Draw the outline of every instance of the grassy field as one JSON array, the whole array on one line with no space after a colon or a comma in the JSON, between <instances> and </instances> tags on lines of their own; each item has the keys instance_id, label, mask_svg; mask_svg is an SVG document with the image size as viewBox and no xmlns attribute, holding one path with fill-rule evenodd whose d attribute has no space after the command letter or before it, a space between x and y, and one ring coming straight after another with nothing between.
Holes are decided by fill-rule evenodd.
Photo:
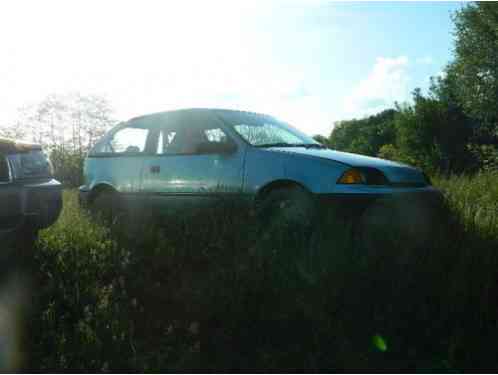
<instances>
[{"instance_id":1,"label":"grassy field","mask_svg":"<svg viewBox=\"0 0 498 375\"><path fill-rule=\"evenodd\" d=\"M221 211L208 217L202 215L186 222L180 220L164 222L159 229L144 218L134 217L133 221L109 228L94 223L78 209L75 191L66 191L64 211L57 224L42 233L33 257L22 267L28 277L30 307L25 314L27 318L21 344L23 369L41 371L102 370L155 371L206 369L368 369L455 370L467 368L498 368L498 349L493 341L497 334L498 288L498 173L488 173L470 177L435 178L435 184L444 190L450 212L431 224L431 239L422 243L408 237L383 237L372 246L363 246L345 224L326 217L321 220L311 241L303 241L300 235L269 236L257 231L250 218Z\"/></svg>"}]
</instances>

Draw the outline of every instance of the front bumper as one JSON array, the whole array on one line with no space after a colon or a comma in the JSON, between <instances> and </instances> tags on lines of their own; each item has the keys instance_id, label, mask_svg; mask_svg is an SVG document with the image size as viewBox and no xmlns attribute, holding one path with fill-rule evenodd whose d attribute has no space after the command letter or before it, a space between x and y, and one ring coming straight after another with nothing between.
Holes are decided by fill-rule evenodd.
<instances>
[{"instance_id":1,"label":"front bumper","mask_svg":"<svg viewBox=\"0 0 498 375\"><path fill-rule=\"evenodd\" d=\"M18 181L0 186L0 235L12 232L24 227L28 226L34 229L42 229L51 225L57 220L62 208L62 187L60 183L52 178L48 180L30 181Z\"/></svg>"},{"instance_id":2,"label":"front bumper","mask_svg":"<svg viewBox=\"0 0 498 375\"><path fill-rule=\"evenodd\" d=\"M338 217L346 219L353 219L361 217L367 209L382 203L387 203L391 205L405 206L410 205L418 205L423 206L429 209L439 209L443 202L443 195L438 189L431 187L426 187L422 188L417 188L391 189L393 190L380 189L376 191L372 189L368 192L351 193L339 192L341 193L321 194L318 195L318 206L322 213L333 211Z\"/></svg>"}]
</instances>

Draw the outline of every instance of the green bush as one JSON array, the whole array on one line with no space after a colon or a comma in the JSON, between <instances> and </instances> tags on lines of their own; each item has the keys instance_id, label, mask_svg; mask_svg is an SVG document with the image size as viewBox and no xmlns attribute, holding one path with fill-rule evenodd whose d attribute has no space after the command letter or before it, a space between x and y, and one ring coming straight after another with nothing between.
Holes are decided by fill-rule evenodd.
<instances>
[{"instance_id":1,"label":"green bush","mask_svg":"<svg viewBox=\"0 0 498 375\"><path fill-rule=\"evenodd\" d=\"M50 159L53 165L55 178L64 184L64 186L71 187L80 187L83 183L83 167L85 155L81 152L74 152L62 149L54 148L50 153Z\"/></svg>"}]
</instances>

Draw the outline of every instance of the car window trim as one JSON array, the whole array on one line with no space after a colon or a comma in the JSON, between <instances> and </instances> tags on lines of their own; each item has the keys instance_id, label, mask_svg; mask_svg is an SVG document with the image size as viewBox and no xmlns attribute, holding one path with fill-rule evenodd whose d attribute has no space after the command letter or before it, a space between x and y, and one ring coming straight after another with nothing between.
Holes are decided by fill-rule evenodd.
<instances>
[{"instance_id":1,"label":"car window trim","mask_svg":"<svg viewBox=\"0 0 498 375\"><path fill-rule=\"evenodd\" d=\"M143 152L138 153L134 153L128 152L129 153L124 152L118 153L113 153L107 152L105 153L96 153L90 154L86 157L91 158L103 158L124 157L147 157L152 155L153 156L154 154Z\"/></svg>"}]
</instances>

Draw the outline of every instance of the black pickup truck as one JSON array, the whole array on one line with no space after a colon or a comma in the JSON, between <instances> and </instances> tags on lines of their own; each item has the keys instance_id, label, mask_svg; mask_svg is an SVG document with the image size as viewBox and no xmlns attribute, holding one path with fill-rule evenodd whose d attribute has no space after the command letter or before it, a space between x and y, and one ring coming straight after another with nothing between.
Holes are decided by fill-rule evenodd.
<instances>
[{"instance_id":1,"label":"black pickup truck","mask_svg":"<svg viewBox=\"0 0 498 375\"><path fill-rule=\"evenodd\" d=\"M62 208L62 185L54 179L51 164L39 145L19 142L0 138L0 247L9 246L12 242L21 241L25 243L31 243L36 237L39 230L48 227L56 221Z\"/></svg>"}]
</instances>

